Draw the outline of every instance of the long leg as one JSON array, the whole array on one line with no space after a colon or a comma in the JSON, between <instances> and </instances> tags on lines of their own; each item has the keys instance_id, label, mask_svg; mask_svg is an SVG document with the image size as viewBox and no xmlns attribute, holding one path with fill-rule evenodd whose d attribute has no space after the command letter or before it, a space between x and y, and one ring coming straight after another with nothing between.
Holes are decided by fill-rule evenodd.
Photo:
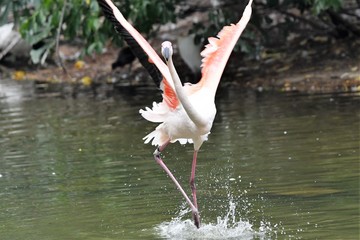
<instances>
[{"instance_id":1,"label":"long leg","mask_svg":"<svg viewBox=\"0 0 360 240\"><path fill-rule=\"evenodd\" d=\"M193 156L192 168L191 170L190 183L191 191L192 189L193 202L196 208L198 208L196 194L195 176L196 170L197 154L197 152L199 151L195 150Z\"/></svg>"},{"instance_id":2,"label":"long leg","mask_svg":"<svg viewBox=\"0 0 360 240\"><path fill-rule=\"evenodd\" d=\"M172 180L175 184L186 200L190 207L192 211L193 216L194 216L198 216L196 218L194 217L195 223L195 225L199 228L200 225L198 224L200 223L199 219L199 215L197 207L193 204L188 196L179 183L168 168L167 167L163 161L160 156L161 151L163 151L168 144L170 142L168 142L163 145L158 147L155 151L154 153L154 157L156 161L164 170Z\"/></svg>"},{"instance_id":3,"label":"long leg","mask_svg":"<svg viewBox=\"0 0 360 240\"><path fill-rule=\"evenodd\" d=\"M194 150L192 165L190 180L190 185L192 192L193 202L195 207L198 209L196 193L195 176L196 170L197 156L198 150ZM196 213L193 212L193 216L195 223L195 225L199 226L200 224L200 217L198 212Z\"/></svg>"}]
</instances>

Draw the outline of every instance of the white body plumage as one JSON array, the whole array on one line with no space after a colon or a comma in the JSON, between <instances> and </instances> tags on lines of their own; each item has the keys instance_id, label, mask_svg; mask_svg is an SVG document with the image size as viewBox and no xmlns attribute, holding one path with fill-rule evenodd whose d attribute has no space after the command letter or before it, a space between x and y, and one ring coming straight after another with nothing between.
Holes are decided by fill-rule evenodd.
<instances>
[{"instance_id":1,"label":"white body plumage","mask_svg":"<svg viewBox=\"0 0 360 240\"><path fill-rule=\"evenodd\" d=\"M189 93L188 97L197 113L208 123L201 127L198 127L189 117L181 104L178 105L176 109L171 109L165 102L153 103L153 109L147 108L145 110L141 109L140 112L143 117L149 121L154 122L161 122L161 124L151 133L144 137L145 143L149 143L152 139L152 145L161 146L167 142L170 138L170 142L174 142L178 141L182 144L188 143L194 143L194 148L199 149L203 141L207 140L207 137L210 132L216 113L216 109L214 99L206 87L192 93L192 85L187 84L184 87L185 93Z\"/></svg>"}]
</instances>

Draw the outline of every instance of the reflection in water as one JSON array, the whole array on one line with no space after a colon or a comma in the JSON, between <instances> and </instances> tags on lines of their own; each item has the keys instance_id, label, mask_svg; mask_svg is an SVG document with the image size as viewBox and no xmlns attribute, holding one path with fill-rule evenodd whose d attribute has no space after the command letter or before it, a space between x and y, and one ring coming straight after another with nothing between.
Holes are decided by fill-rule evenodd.
<instances>
[{"instance_id":1,"label":"reflection in water","mask_svg":"<svg viewBox=\"0 0 360 240\"><path fill-rule=\"evenodd\" d=\"M241 93L237 91L223 91L217 98L218 113L209 140L203 147L199 156L197 183L203 228L197 232L190 220L191 216L180 194L152 158L153 147L142 143L142 137L153 129L154 125L143 120L137 112L154 99L152 92L133 96L119 96L109 99L35 99L19 86L0 80L0 239L60 239L105 239L172 239L207 238L220 239L226 238L259 239L355 239L359 236L358 222L359 204L359 96L323 95L306 96ZM182 146L174 144L164 152L165 160L186 189L191 166L192 146ZM20 92L21 98L8 96L3 85Z\"/></svg>"}]
</instances>

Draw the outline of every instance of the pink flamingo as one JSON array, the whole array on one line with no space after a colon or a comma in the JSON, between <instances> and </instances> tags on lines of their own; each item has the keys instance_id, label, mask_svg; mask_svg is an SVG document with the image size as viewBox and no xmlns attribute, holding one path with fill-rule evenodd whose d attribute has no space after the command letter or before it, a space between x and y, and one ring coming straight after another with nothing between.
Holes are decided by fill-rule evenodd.
<instances>
[{"instance_id":1,"label":"pink flamingo","mask_svg":"<svg viewBox=\"0 0 360 240\"><path fill-rule=\"evenodd\" d=\"M156 129L143 138L146 143L152 142L157 147L154 153L154 157L156 161L165 171L175 184L185 198L191 209L195 225L200 228L200 219L196 195L195 176L197 157L198 152L203 142L207 139L211 129L216 112L216 107L214 101L217 88L224 69L230 55L241 34L245 28L250 18L252 9L251 8L252 0L250 0L244 11L243 15L239 22L223 28L218 34L216 38L212 37L208 39L209 43L201 53L202 59L202 79L196 84L191 84L187 83L183 86L175 69L172 59L173 49L171 43L167 41L162 43L161 53L165 59L165 64L150 45L142 36L123 16L111 0L98 0L99 4L102 8L105 15L114 24L115 28L124 38L142 64L148 71L157 84L159 84L163 92L163 100L159 103L153 103L152 109L146 107L145 110L141 109L140 114L147 120L151 122L161 123ZM178 141L182 144L189 142L194 144L194 150L190 180L193 202L188 196L161 158L161 153L168 144Z\"/></svg>"}]
</instances>

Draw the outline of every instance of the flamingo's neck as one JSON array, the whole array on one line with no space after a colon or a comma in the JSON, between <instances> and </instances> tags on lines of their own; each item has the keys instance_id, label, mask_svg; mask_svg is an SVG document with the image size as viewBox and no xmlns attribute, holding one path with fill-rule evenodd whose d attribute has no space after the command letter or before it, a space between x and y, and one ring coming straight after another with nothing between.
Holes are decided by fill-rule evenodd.
<instances>
[{"instance_id":1,"label":"flamingo's neck","mask_svg":"<svg viewBox=\"0 0 360 240\"><path fill-rule=\"evenodd\" d=\"M179 77L176 70L172 60L172 56L171 55L168 61L167 60L167 65L169 69L174 85L177 96L181 103L185 111L191 120L199 127L206 125L206 124L205 120L201 117L194 107L192 103L190 102L189 98L184 90L183 86Z\"/></svg>"}]
</instances>

